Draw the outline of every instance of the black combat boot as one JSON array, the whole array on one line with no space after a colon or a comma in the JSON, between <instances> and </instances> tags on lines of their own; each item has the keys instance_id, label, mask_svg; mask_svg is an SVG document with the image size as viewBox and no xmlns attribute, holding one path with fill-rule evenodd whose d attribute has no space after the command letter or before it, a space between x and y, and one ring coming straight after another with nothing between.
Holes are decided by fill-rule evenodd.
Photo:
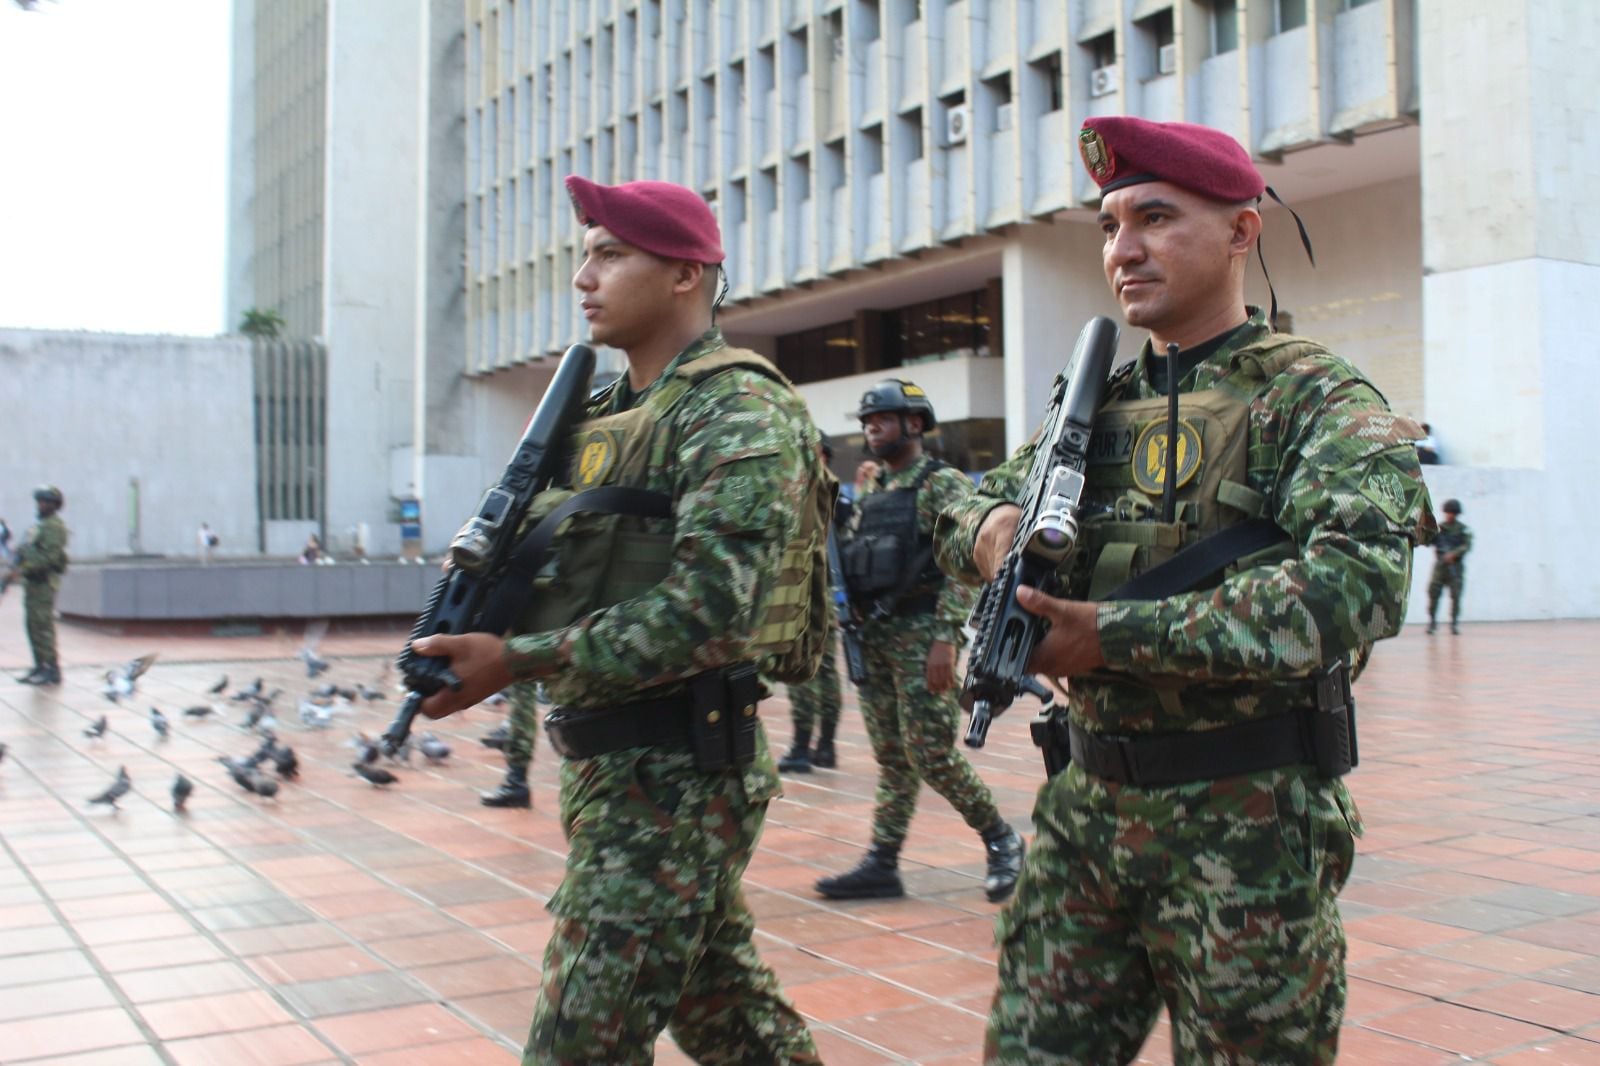
<instances>
[{"instance_id":1,"label":"black combat boot","mask_svg":"<svg viewBox=\"0 0 1600 1066\"><path fill-rule=\"evenodd\" d=\"M987 856L985 891L987 898L992 902L998 902L1011 896L1021 871L1026 848L1025 843L1018 833L1003 820L997 820L996 824L982 834Z\"/></svg>"},{"instance_id":2,"label":"black combat boot","mask_svg":"<svg viewBox=\"0 0 1600 1066\"><path fill-rule=\"evenodd\" d=\"M797 727L790 750L783 756L778 765L779 772L809 773L812 769L812 762L809 751L811 732L809 728Z\"/></svg>"},{"instance_id":3,"label":"black combat boot","mask_svg":"<svg viewBox=\"0 0 1600 1066\"><path fill-rule=\"evenodd\" d=\"M855 868L843 874L818 880L815 886L817 893L829 899L886 898L904 896L904 889L898 870L898 847L875 844Z\"/></svg>"},{"instance_id":4,"label":"black combat boot","mask_svg":"<svg viewBox=\"0 0 1600 1066\"><path fill-rule=\"evenodd\" d=\"M505 779L495 791L481 794L480 803L486 807L499 808L529 808L531 804L531 797L527 782L527 767L510 766L507 771Z\"/></svg>"},{"instance_id":5,"label":"black combat boot","mask_svg":"<svg viewBox=\"0 0 1600 1066\"><path fill-rule=\"evenodd\" d=\"M834 769L837 763L834 741L836 723L823 722L816 747L811 756L811 762L818 768Z\"/></svg>"},{"instance_id":6,"label":"black combat boot","mask_svg":"<svg viewBox=\"0 0 1600 1066\"><path fill-rule=\"evenodd\" d=\"M1432 635L1436 632L1437 626L1436 622L1431 616L1425 631L1427 635Z\"/></svg>"},{"instance_id":7,"label":"black combat boot","mask_svg":"<svg viewBox=\"0 0 1600 1066\"><path fill-rule=\"evenodd\" d=\"M43 671L43 667L36 664L30 672L22 676L15 678L18 683L29 685L35 685L40 683Z\"/></svg>"},{"instance_id":8,"label":"black combat boot","mask_svg":"<svg viewBox=\"0 0 1600 1066\"><path fill-rule=\"evenodd\" d=\"M1456 621L1453 618L1450 624L1450 631L1452 635L1459 635L1460 630Z\"/></svg>"},{"instance_id":9,"label":"black combat boot","mask_svg":"<svg viewBox=\"0 0 1600 1066\"><path fill-rule=\"evenodd\" d=\"M58 685L62 682L59 668L57 664L53 663L41 668L40 680L36 684L43 685Z\"/></svg>"},{"instance_id":10,"label":"black combat boot","mask_svg":"<svg viewBox=\"0 0 1600 1066\"><path fill-rule=\"evenodd\" d=\"M509 735L509 726L503 723L489 733L480 738L481 743L486 747L496 750L505 750Z\"/></svg>"}]
</instances>

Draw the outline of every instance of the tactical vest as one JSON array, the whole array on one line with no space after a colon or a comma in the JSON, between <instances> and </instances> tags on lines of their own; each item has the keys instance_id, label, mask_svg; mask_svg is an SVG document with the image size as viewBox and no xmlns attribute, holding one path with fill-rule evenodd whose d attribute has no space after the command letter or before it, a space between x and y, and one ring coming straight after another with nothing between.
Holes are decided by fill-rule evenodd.
<instances>
[{"instance_id":1,"label":"tactical vest","mask_svg":"<svg viewBox=\"0 0 1600 1066\"><path fill-rule=\"evenodd\" d=\"M719 372L735 368L755 370L793 389L785 376L766 359L749 350L725 348L686 362L637 406L621 413L595 416L577 425L571 439L571 465L565 488L553 488L535 496L523 521L524 533L558 510L580 509L558 516L546 561L535 575L533 602L517 623L519 632L558 630L597 610L644 594L667 578L671 565L674 531L671 499L662 493L638 493L639 498L651 497L655 507L582 509L584 492L606 488L645 489L650 472L670 466L676 446L673 415L695 388ZM826 537L839 483L816 456L809 464L812 474L796 537L784 547L778 578L749 648L765 676L788 683L810 680L820 664L828 632Z\"/></svg>"},{"instance_id":2,"label":"tactical vest","mask_svg":"<svg viewBox=\"0 0 1600 1066\"><path fill-rule=\"evenodd\" d=\"M944 578L932 560L932 538L918 532L917 498L922 487L933 474L947 464L931 458L909 486L864 494L856 503L855 527L841 543L840 551L844 582L852 600L860 604L878 599L898 590L902 594L914 587L941 582Z\"/></svg>"},{"instance_id":3,"label":"tactical vest","mask_svg":"<svg viewBox=\"0 0 1600 1066\"><path fill-rule=\"evenodd\" d=\"M1253 471L1269 481L1278 464L1277 454L1251 454L1250 403L1273 378L1303 356L1324 352L1314 343L1278 335L1239 350L1235 370L1206 389L1180 395L1174 521L1160 521L1168 451L1167 397L1123 399L1120 394L1133 391L1130 375L1112 384L1113 398L1099 409L1092 435L1082 520L1083 538L1068 578L1073 594L1094 601L1200 539L1251 518L1268 517L1270 501L1251 485ZM1241 560L1231 569L1292 556L1294 545L1287 543Z\"/></svg>"},{"instance_id":4,"label":"tactical vest","mask_svg":"<svg viewBox=\"0 0 1600 1066\"><path fill-rule=\"evenodd\" d=\"M1439 525L1437 532L1434 536L1433 545L1439 558L1464 546L1466 542L1466 527L1458 521L1454 526L1450 527Z\"/></svg>"}]
</instances>

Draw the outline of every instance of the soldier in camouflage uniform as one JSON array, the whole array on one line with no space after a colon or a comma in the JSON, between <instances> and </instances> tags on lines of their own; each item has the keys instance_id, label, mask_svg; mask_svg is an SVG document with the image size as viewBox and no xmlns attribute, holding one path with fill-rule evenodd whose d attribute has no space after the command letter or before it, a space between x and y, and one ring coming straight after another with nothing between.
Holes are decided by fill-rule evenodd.
<instances>
[{"instance_id":1,"label":"soldier in camouflage uniform","mask_svg":"<svg viewBox=\"0 0 1600 1066\"><path fill-rule=\"evenodd\" d=\"M497 743L506 754L507 775L497 789L481 794L481 805L494 808L530 808L531 800L527 777L537 739L538 687L536 683L512 684L506 691L509 713L504 738Z\"/></svg>"},{"instance_id":2,"label":"soldier in camouflage uniform","mask_svg":"<svg viewBox=\"0 0 1600 1066\"><path fill-rule=\"evenodd\" d=\"M774 612L793 543L816 534L828 480L819 458L817 431L794 389L756 355L729 349L711 320L721 237L707 204L689 189L655 181L605 187L572 176L566 182L585 231L584 260L574 280L595 340L624 350L629 371L589 401L588 418L574 433L573 489L630 487L667 498L668 513L575 514L556 531L549 577L553 590L505 641L482 633L418 641L418 652L449 657L464 689L431 697L423 710L434 718L471 705L515 680L542 680L557 709L545 722L552 746L563 753L559 804L569 847L565 879L548 905L557 920L544 957L543 983L523 1061L530 1064L648 1063L663 1027L686 1053L703 1063L818 1063L814 1041L752 944L754 923L740 884L779 780L751 699L740 716L738 687L754 685L748 664L769 663L760 649L794 643ZM698 769L699 723L748 724L752 748L720 769ZM706 713L698 694L709 689L726 693L728 715ZM632 591L619 600L603 592L625 585Z\"/></svg>"},{"instance_id":3,"label":"soldier in camouflage uniform","mask_svg":"<svg viewBox=\"0 0 1600 1066\"><path fill-rule=\"evenodd\" d=\"M1429 620L1426 632L1431 635L1436 631L1436 612L1443 590L1449 588L1451 609L1450 626L1452 634L1459 634L1458 624L1464 581L1464 557L1472 548L1472 535L1470 529L1458 519L1462 507L1457 499L1448 499L1442 506L1444 520L1440 525L1433 545L1436 555L1427 590Z\"/></svg>"},{"instance_id":4,"label":"soldier in camouflage uniform","mask_svg":"<svg viewBox=\"0 0 1600 1066\"><path fill-rule=\"evenodd\" d=\"M982 836L987 860L985 891L991 901L1010 895L1021 867L1024 845L1020 836L1002 817L990 791L955 745L960 710L956 695L956 665L964 623L972 605L971 589L944 579L932 559L932 532L939 512L973 492L967 476L924 453L922 434L936 425L934 411L924 392L912 383L890 379L866 392L857 411L868 447L885 467L856 500L850 533L841 538L840 557L851 605L860 618L867 678L859 685L862 715L879 769L871 849L854 870L816 882L818 893L836 899L903 896L898 860L924 780Z\"/></svg>"},{"instance_id":5,"label":"soldier in camouflage uniform","mask_svg":"<svg viewBox=\"0 0 1600 1066\"><path fill-rule=\"evenodd\" d=\"M1068 701L1051 716L1052 752L1068 764L1039 790L1033 821L1038 832L1015 896L997 922L1001 954L985 1055L990 1064L1132 1062L1165 1003L1172 1015L1175 1062L1332 1063L1345 1001L1345 942L1335 899L1350 873L1360 815L1339 776L1351 762L1344 660L1363 664L1375 641L1396 634L1404 613L1414 541L1427 538L1426 494L1412 443L1420 427L1394 415L1356 368L1307 339L1280 335L1242 297L1246 260L1259 235L1261 179L1245 152L1227 135L1201 127L1117 117L1088 119L1079 146L1102 191L1103 268L1129 323L1151 333L1136 363L1112 376L1091 443L1079 554L1064 564L1068 599L1021 589L1018 604L1051 622L1029 668L1069 682ZM1085 602L1091 587L1146 568L1208 526L1235 526L1254 513L1277 524L1286 538L1190 591L1156 599ZM985 477L978 494L947 509L937 530L941 565L972 580L993 575L1010 548L1019 512L1014 506L1033 457L1031 443ZM1182 395L1176 521L1150 517L1164 484L1167 381Z\"/></svg>"},{"instance_id":6,"label":"soldier in camouflage uniform","mask_svg":"<svg viewBox=\"0 0 1600 1066\"><path fill-rule=\"evenodd\" d=\"M20 577L24 584L24 609L26 630L34 660L34 670L18 679L23 684L54 685L61 682L56 639L55 598L68 562L66 550L69 533L58 513L64 504L62 492L54 486L41 486L34 491L38 520L18 549L11 569L11 580Z\"/></svg>"}]
</instances>

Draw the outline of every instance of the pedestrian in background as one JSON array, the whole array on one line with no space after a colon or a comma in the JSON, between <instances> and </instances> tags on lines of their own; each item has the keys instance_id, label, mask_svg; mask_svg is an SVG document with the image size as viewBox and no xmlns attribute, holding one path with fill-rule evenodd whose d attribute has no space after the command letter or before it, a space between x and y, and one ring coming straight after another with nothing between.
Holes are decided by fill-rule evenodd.
<instances>
[{"instance_id":1,"label":"pedestrian in background","mask_svg":"<svg viewBox=\"0 0 1600 1066\"><path fill-rule=\"evenodd\" d=\"M23 583L25 627L34 661L34 670L18 679L21 683L33 685L57 685L61 680L57 646L55 599L68 564L66 548L70 535L58 512L64 507L64 498L60 489L51 484L36 488L33 495L37 508L37 521L18 548L8 580L21 579Z\"/></svg>"},{"instance_id":2,"label":"pedestrian in background","mask_svg":"<svg viewBox=\"0 0 1600 1066\"><path fill-rule=\"evenodd\" d=\"M1447 499L1442 507L1444 521L1440 524L1433 543L1436 555L1427 591L1428 599L1428 618L1427 635L1435 634L1437 626L1436 619L1438 605L1443 591L1448 588L1450 595L1450 633L1459 634L1460 603L1464 586L1464 556L1472 549L1473 539L1471 530L1458 519L1462 509L1459 500Z\"/></svg>"}]
</instances>

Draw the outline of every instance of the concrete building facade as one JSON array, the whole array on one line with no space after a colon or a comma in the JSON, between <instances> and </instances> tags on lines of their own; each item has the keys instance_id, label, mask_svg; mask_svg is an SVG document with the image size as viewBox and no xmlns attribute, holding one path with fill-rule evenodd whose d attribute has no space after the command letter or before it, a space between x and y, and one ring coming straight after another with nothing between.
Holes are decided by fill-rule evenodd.
<instances>
[{"instance_id":1,"label":"concrete building facade","mask_svg":"<svg viewBox=\"0 0 1600 1066\"><path fill-rule=\"evenodd\" d=\"M1481 540L1472 568L1472 615L1502 618L1600 614L1600 578L1567 568L1558 529L1597 517L1592 495L1559 491L1568 462L1580 457L1578 408L1595 409L1594 346L1580 340L1579 308L1599 295L1600 238L1575 202L1597 175L1596 76L1581 57L1600 31L1600 8L1570 0L1004 0L466 0L466 372L480 379L545 362L582 334L570 285L580 240L560 179L574 172L605 182L651 177L690 184L714 206L723 228L732 299L720 318L733 339L769 354L799 382L824 430L848 436L857 428L847 413L865 386L885 375L911 376L929 390L943 422L946 453L972 470L990 465L1031 432L1078 328L1090 314L1117 314L1099 267L1094 186L1076 154L1075 133L1087 115L1121 114L1204 123L1229 132L1252 152L1269 183L1307 222L1317 256L1312 269L1287 211L1267 203L1264 258L1291 323L1357 363L1400 411L1431 422L1449 465L1428 470L1436 496L1460 496ZM1270 299L1260 264L1251 265L1251 300ZM1523 357L1503 357L1508 329Z\"/></svg>"}]
</instances>

